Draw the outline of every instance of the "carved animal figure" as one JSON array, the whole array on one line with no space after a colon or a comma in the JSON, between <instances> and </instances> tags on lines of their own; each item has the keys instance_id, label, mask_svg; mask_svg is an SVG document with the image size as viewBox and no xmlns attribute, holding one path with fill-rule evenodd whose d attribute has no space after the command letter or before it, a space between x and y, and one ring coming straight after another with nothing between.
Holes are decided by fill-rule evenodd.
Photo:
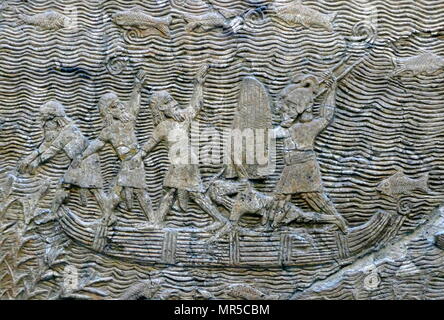
<instances>
[{"instance_id":1,"label":"carved animal figure","mask_svg":"<svg viewBox=\"0 0 444 320\"><path fill-rule=\"evenodd\" d=\"M429 174L427 173L423 175L417 179L413 179L406 176L401 170L396 173L388 178L384 180L378 185L376 190L384 194L395 198L401 195L408 194L415 190L419 190L426 193L430 192L428 185Z\"/></svg>"},{"instance_id":2,"label":"carved animal figure","mask_svg":"<svg viewBox=\"0 0 444 320\"><path fill-rule=\"evenodd\" d=\"M265 224L268 219L267 213L271 210L274 203L274 199L272 196L268 196L255 190L249 185L247 189L239 193L234 203L230 216L230 221L234 221L236 222L240 220L241 216L247 213L257 214L262 217L262 223Z\"/></svg>"},{"instance_id":3,"label":"carved animal figure","mask_svg":"<svg viewBox=\"0 0 444 320\"><path fill-rule=\"evenodd\" d=\"M415 76L425 73L429 74L433 74L439 70L444 68L444 58L435 54L431 52L425 52L419 55L407 58L397 58L393 57L392 60L395 67L391 77L395 77L405 73L411 72Z\"/></svg>"},{"instance_id":4,"label":"carved animal figure","mask_svg":"<svg viewBox=\"0 0 444 320\"><path fill-rule=\"evenodd\" d=\"M24 24L36 26L46 30L57 30L61 29L70 25L71 19L68 17L60 13L53 10L49 10L45 12L31 16L23 14L18 14L19 20L19 24Z\"/></svg>"},{"instance_id":5,"label":"carved animal figure","mask_svg":"<svg viewBox=\"0 0 444 320\"><path fill-rule=\"evenodd\" d=\"M218 10L212 10L206 13L200 14L180 13L188 24L186 25L185 29L187 32L191 32L195 31L204 32L212 30L216 28L222 28L227 29L231 27L230 19L236 17L242 13L238 10L233 10L222 9Z\"/></svg>"},{"instance_id":6,"label":"carved animal figure","mask_svg":"<svg viewBox=\"0 0 444 320\"><path fill-rule=\"evenodd\" d=\"M289 3L281 3L277 0L271 7L279 18L287 23L292 24L300 24L307 28L316 27L320 27L329 31L333 31L333 22L336 17L337 13L324 14L312 8L303 4L301 0L295 0Z\"/></svg>"},{"instance_id":7,"label":"carved animal figure","mask_svg":"<svg viewBox=\"0 0 444 320\"><path fill-rule=\"evenodd\" d=\"M237 182L222 180L218 180L211 185L209 189L209 195L214 202L224 207L230 211L229 221L236 226L239 221L244 214L255 214L263 217L261 222L264 226L267 222L272 221L272 227L276 228L282 225L294 222L311 224L324 223L336 224L342 230L346 230L346 225L344 224L333 215L320 214L315 212L306 212L289 202L285 203L280 210L275 210L276 199L272 196L256 191L251 185L246 182ZM213 239L219 238L232 229L233 225L227 225L219 231Z\"/></svg>"},{"instance_id":8,"label":"carved animal figure","mask_svg":"<svg viewBox=\"0 0 444 320\"><path fill-rule=\"evenodd\" d=\"M279 295L269 295L249 285L245 284L232 284L227 286L227 291L226 293L230 296L237 299L254 300L275 300L279 299Z\"/></svg>"},{"instance_id":9,"label":"carved animal figure","mask_svg":"<svg viewBox=\"0 0 444 320\"><path fill-rule=\"evenodd\" d=\"M144 30L145 29L153 28L157 30L164 35L167 36L169 35L169 26L171 22L171 17L169 16L161 18L151 16L145 12L141 9L135 8L127 10L119 11L113 14L112 19L113 23L123 28L130 29L132 28Z\"/></svg>"},{"instance_id":10,"label":"carved animal figure","mask_svg":"<svg viewBox=\"0 0 444 320\"><path fill-rule=\"evenodd\" d=\"M119 298L119 300L137 300L143 298L150 299L159 291L161 283L159 280L144 280L138 282L127 289L123 293Z\"/></svg>"}]
</instances>

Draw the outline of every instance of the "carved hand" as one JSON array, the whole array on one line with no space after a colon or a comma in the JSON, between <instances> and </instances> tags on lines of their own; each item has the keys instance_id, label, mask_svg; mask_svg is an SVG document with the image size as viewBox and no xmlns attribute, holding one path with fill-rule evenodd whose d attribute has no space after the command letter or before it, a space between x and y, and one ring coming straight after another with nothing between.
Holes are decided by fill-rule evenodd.
<instances>
[{"instance_id":1,"label":"carved hand","mask_svg":"<svg viewBox=\"0 0 444 320\"><path fill-rule=\"evenodd\" d=\"M38 167L40 163L40 159L38 158L37 158L29 164L28 168L28 172L31 174L35 174L35 172Z\"/></svg>"},{"instance_id":2,"label":"carved hand","mask_svg":"<svg viewBox=\"0 0 444 320\"><path fill-rule=\"evenodd\" d=\"M141 86L144 85L144 84L146 80L146 73L145 71L141 69L141 71L140 69L136 75L136 84Z\"/></svg>"},{"instance_id":3,"label":"carved hand","mask_svg":"<svg viewBox=\"0 0 444 320\"><path fill-rule=\"evenodd\" d=\"M80 164L82 160L82 158L83 157L79 156L77 157L72 160L71 167L75 169L79 168Z\"/></svg>"},{"instance_id":4,"label":"carved hand","mask_svg":"<svg viewBox=\"0 0 444 320\"><path fill-rule=\"evenodd\" d=\"M196 76L196 78L197 82L202 84L204 82L210 68L211 67L207 64L205 64L200 67L198 72Z\"/></svg>"},{"instance_id":5,"label":"carved hand","mask_svg":"<svg viewBox=\"0 0 444 320\"><path fill-rule=\"evenodd\" d=\"M25 162L25 158L24 160L19 161L17 168L18 172L22 174L26 172L27 170L27 168L29 164Z\"/></svg>"},{"instance_id":6,"label":"carved hand","mask_svg":"<svg viewBox=\"0 0 444 320\"><path fill-rule=\"evenodd\" d=\"M320 76L323 78L325 86L328 88L332 88L336 85L337 81L336 76L329 70L322 74L324 75Z\"/></svg>"},{"instance_id":7,"label":"carved hand","mask_svg":"<svg viewBox=\"0 0 444 320\"><path fill-rule=\"evenodd\" d=\"M33 154L32 154L28 156L19 161L18 166L18 172L22 174L30 171L30 165L32 161L33 163L34 158Z\"/></svg>"}]
</instances>

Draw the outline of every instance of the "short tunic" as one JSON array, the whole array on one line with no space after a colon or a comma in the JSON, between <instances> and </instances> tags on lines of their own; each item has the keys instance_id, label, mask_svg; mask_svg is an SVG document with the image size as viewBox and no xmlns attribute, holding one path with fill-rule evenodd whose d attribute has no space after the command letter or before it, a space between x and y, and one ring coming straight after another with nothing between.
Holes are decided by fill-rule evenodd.
<instances>
[{"instance_id":1,"label":"short tunic","mask_svg":"<svg viewBox=\"0 0 444 320\"><path fill-rule=\"evenodd\" d=\"M145 168L143 160L141 156L140 152L129 159L122 160L121 164L121 168L118 174L117 179L117 185L124 187L130 187L138 189L142 189L146 188L145 173Z\"/></svg>"},{"instance_id":2,"label":"short tunic","mask_svg":"<svg viewBox=\"0 0 444 320\"><path fill-rule=\"evenodd\" d=\"M119 122L114 122L113 124L103 129L99 136L99 139L112 145L121 161L121 167L118 173L116 182L118 186L135 188L136 189L143 189L147 187L145 177L146 176L144 163L140 151L140 147L138 144L134 129L134 122L123 123Z\"/></svg>"},{"instance_id":3,"label":"short tunic","mask_svg":"<svg viewBox=\"0 0 444 320\"><path fill-rule=\"evenodd\" d=\"M98 154L94 154L89 157L83 160L80 164L78 168L69 167L64 176L62 182L66 184L69 184L77 186L81 188L96 189L103 188L103 179L100 173L100 160Z\"/></svg>"},{"instance_id":4,"label":"short tunic","mask_svg":"<svg viewBox=\"0 0 444 320\"><path fill-rule=\"evenodd\" d=\"M188 191L191 192L203 192L204 188L201 180L198 163L192 162L198 158L190 147L189 136L189 121L179 122L167 118L167 120L163 121L154 129L152 138L158 142L165 140L168 146L169 151L170 165L164 179L164 186ZM174 152L175 149L177 153Z\"/></svg>"},{"instance_id":5,"label":"short tunic","mask_svg":"<svg viewBox=\"0 0 444 320\"><path fill-rule=\"evenodd\" d=\"M283 170L280 180L277 185L277 192L284 194L289 194L313 192L321 192L323 188L320 169L315 152L313 151L315 139L320 133L327 126L331 119L327 115L321 116L307 122L297 122L289 128L285 130L284 150L284 160L286 165Z\"/></svg>"},{"instance_id":6,"label":"short tunic","mask_svg":"<svg viewBox=\"0 0 444 320\"><path fill-rule=\"evenodd\" d=\"M64 151L71 160L78 158L85 151L88 146L88 140L83 135L81 131L72 123L71 123L62 128L60 132L54 140L48 144L43 143L41 152L43 157L49 158L55 155L60 151ZM91 155L91 156L83 160L77 168L74 168L71 164L66 171L62 180L62 183L69 184L83 188L103 188L103 179L100 170L100 161L98 155Z\"/></svg>"},{"instance_id":7,"label":"short tunic","mask_svg":"<svg viewBox=\"0 0 444 320\"><path fill-rule=\"evenodd\" d=\"M311 192L322 192L322 183L320 169L314 151L293 151L284 157L286 165L283 170L281 177L276 187L276 192L284 194L291 194Z\"/></svg>"}]
</instances>

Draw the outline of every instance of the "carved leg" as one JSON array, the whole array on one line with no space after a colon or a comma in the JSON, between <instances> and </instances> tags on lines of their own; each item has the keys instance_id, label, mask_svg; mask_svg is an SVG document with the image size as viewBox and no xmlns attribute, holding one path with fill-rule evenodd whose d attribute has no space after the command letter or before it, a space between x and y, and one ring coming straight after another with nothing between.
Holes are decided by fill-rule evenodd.
<instances>
[{"instance_id":1,"label":"carved leg","mask_svg":"<svg viewBox=\"0 0 444 320\"><path fill-rule=\"evenodd\" d=\"M135 189L135 193L138 200L141 208L147 218L150 222L156 222L152 206L152 203L150 198L146 190L142 189Z\"/></svg>"},{"instance_id":2,"label":"carved leg","mask_svg":"<svg viewBox=\"0 0 444 320\"><path fill-rule=\"evenodd\" d=\"M169 189L162 199L160 203L160 206L157 212L156 223L159 223L164 221L167 214L175 200L176 189L172 188L173 189Z\"/></svg>"},{"instance_id":3,"label":"carved leg","mask_svg":"<svg viewBox=\"0 0 444 320\"><path fill-rule=\"evenodd\" d=\"M107 212L106 199L106 195L102 189L91 189L91 191L96 199L100 209L102 213L103 213Z\"/></svg>"},{"instance_id":4,"label":"carved leg","mask_svg":"<svg viewBox=\"0 0 444 320\"><path fill-rule=\"evenodd\" d=\"M125 203L128 210L132 210L133 206L133 188L129 187L124 187L123 190L123 194Z\"/></svg>"},{"instance_id":5,"label":"carved leg","mask_svg":"<svg viewBox=\"0 0 444 320\"><path fill-rule=\"evenodd\" d=\"M114 210L115 206L113 206L111 199L108 197L103 189L91 189L91 191L95 197L101 210L103 214L103 218L106 223L107 224L111 225L115 223L116 221L116 217L114 213Z\"/></svg>"},{"instance_id":6,"label":"carved leg","mask_svg":"<svg viewBox=\"0 0 444 320\"><path fill-rule=\"evenodd\" d=\"M79 192L80 196L80 200L82 205L86 207L88 206L88 198L89 194L90 194L88 189L80 188Z\"/></svg>"},{"instance_id":7,"label":"carved leg","mask_svg":"<svg viewBox=\"0 0 444 320\"><path fill-rule=\"evenodd\" d=\"M303 193L301 196L307 203L311 207L317 212L321 212L332 215L337 215L338 213L336 209L331 201L325 194L326 193L316 192L311 192L307 193Z\"/></svg>"},{"instance_id":8,"label":"carved leg","mask_svg":"<svg viewBox=\"0 0 444 320\"><path fill-rule=\"evenodd\" d=\"M188 191L184 190L178 190L177 192L177 196L180 209L181 209L186 212L188 209L188 205L189 195Z\"/></svg>"},{"instance_id":9,"label":"carved leg","mask_svg":"<svg viewBox=\"0 0 444 320\"><path fill-rule=\"evenodd\" d=\"M238 223L242 215L242 214L247 213L243 211L238 203L235 203L233 207L233 208L230 213L230 217L229 219L231 223L236 224Z\"/></svg>"},{"instance_id":10,"label":"carved leg","mask_svg":"<svg viewBox=\"0 0 444 320\"><path fill-rule=\"evenodd\" d=\"M273 221L273 225L275 225L275 226L279 225L285 216L285 212L284 208L287 203L291 201L291 199L292 195L282 194L277 194L275 197L275 203L269 212L269 213L266 218L269 220Z\"/></svg>"},{"instance_id":11,"label":"carved leg","mask_svg":"<svg viewBox=\"0 0 444 320\"><path fill-rule=\"evenodd\" d=\"M58 190L57 190L51 205L51 210L55 215L62 204L62 203L66 201L69 196L69 192L70 193L68 189L63 188Z\"/></svg>"},{"instance_id":12,"label":"carved leg","mask_svg":"<svg viewBox=\"0 0 444 320\"><path fill-rule=\"evenodd\" d=\"M336 217L339 222L341 231L345 233L347 232L347 224L344 218L339 214L334 206L333 202L329 199L325 193L321 192L312 192L308 193L303 193L301 196L315 211L332 215Z\"/></svg>"},{"instance_id":13,"label":"carved leg","mask_svg":"<svg viewBox=\"0 0 444 320\"><path fill-rule=\"evenodd\" d=\"M212 243L223 237L236 229L239 221L243 213L244 214L245 213L236 202L230 213L230 218L220 230L216 232L216 234L210 238L208 242Z\"/></svg>"},{"instance_id":14,"label":"carved leg","mask_svg":"<svg viewBox=\"0 0 444 320\"><path fill-rule=\"evenodd\" d=\"M225 224L229 223L227 218L222 215L218 210L212 203L208 196L205 195L201 193L195 192L193 192L189 194L195 202L207 213L215 219L215 220Z\"/></svg>"},{"instance_id":15,"label":"carved leg","mask_svg":"<svg viewBox=\"0 0 444 320\"><path fill-rule=\"evenodd\" d=\"M276 228L282 224L283 224L283 219L287 217L287 211L283 208L278 208L278 209L273 211L274 217L273 216L273 221L271 225L274 228Z\"/></svg>"},{"instance_id":16,"label":"carved leg","mask_svg":"<svg viewBox=\"0 0 444 320\"><path fill-rule=\"evenodd\" d=\"M103 214L99 224L98 224L95 236L93 243L93 248L101 253L105 247L107 242L108 236L108 227L114 224L117 221L114 211L115 206L112 201L110 196L109 198L103 189L91 189L91 191L95 197L100 208Z\"/></svg>"},{"instance_id":17,"label":"carved leg","mask_svg":"<svg viewBox=\"0 0 444 320\"><path fill-rule=\"evenodd\" d=\"M208 243L213 243L215 242L236 229L236 228L237 227L230 223L227 223L208 240Z\"/></svg>"},{"instance_id":18,"label":"carved leg","mask_svg":"<svg viewBox=\"0 0 444 320\"><path fill-rule=\"evenodd\" d=\"M110 205L112 209L115 209L122 200L122 195L123 187L116 185L115 185L110 193L109 197Z\"/></svg>"}]
</instances>

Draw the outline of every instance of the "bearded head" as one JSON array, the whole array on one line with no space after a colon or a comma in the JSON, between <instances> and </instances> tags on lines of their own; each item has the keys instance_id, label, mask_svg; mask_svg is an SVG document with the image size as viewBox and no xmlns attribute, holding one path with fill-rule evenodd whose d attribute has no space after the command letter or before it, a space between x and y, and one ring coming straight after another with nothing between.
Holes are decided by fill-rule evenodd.
<instances>
[{"instance_id":1,"label":"bearded head","mask_svg":"<svg viewBox=\"0 0 444 320\"><path fill-rule=\"evenodd\" d=\"M151 104L150 102L151 109L153 113L156 124L160 123L162 121L167 118L170 118L180 122L184 120L181 111L182 109L178 103L171 95L167 90L163 90L154 93L151 98Z\"/></svg>"},{"instance_id":2,"label":"bearded head","mask_svg":"<svg viewBox=\"0 0 444 320\"><path fill-rule=\"evenodd\" d=\"M64 127L65 125L71 121L66 115L64 106L58 100L52 100L40 106L38 119L42 126L46 128L51 128L55 130L60 127Z\"/></svg>"},{"instance_id":3,"label":"bearded head","mask_svg":"<svg viewBox=\"0 0 444 320\"><path fill-rule=\"evenodd\" d=\"M132 120L130 114L126 110L125 106L119 99L116 93L112 92L104 94L100 99L98 105L99 107L99 111L106 124L110 124L114 120L118 120L125 123Z\"/></svg>"}]
</instances>

